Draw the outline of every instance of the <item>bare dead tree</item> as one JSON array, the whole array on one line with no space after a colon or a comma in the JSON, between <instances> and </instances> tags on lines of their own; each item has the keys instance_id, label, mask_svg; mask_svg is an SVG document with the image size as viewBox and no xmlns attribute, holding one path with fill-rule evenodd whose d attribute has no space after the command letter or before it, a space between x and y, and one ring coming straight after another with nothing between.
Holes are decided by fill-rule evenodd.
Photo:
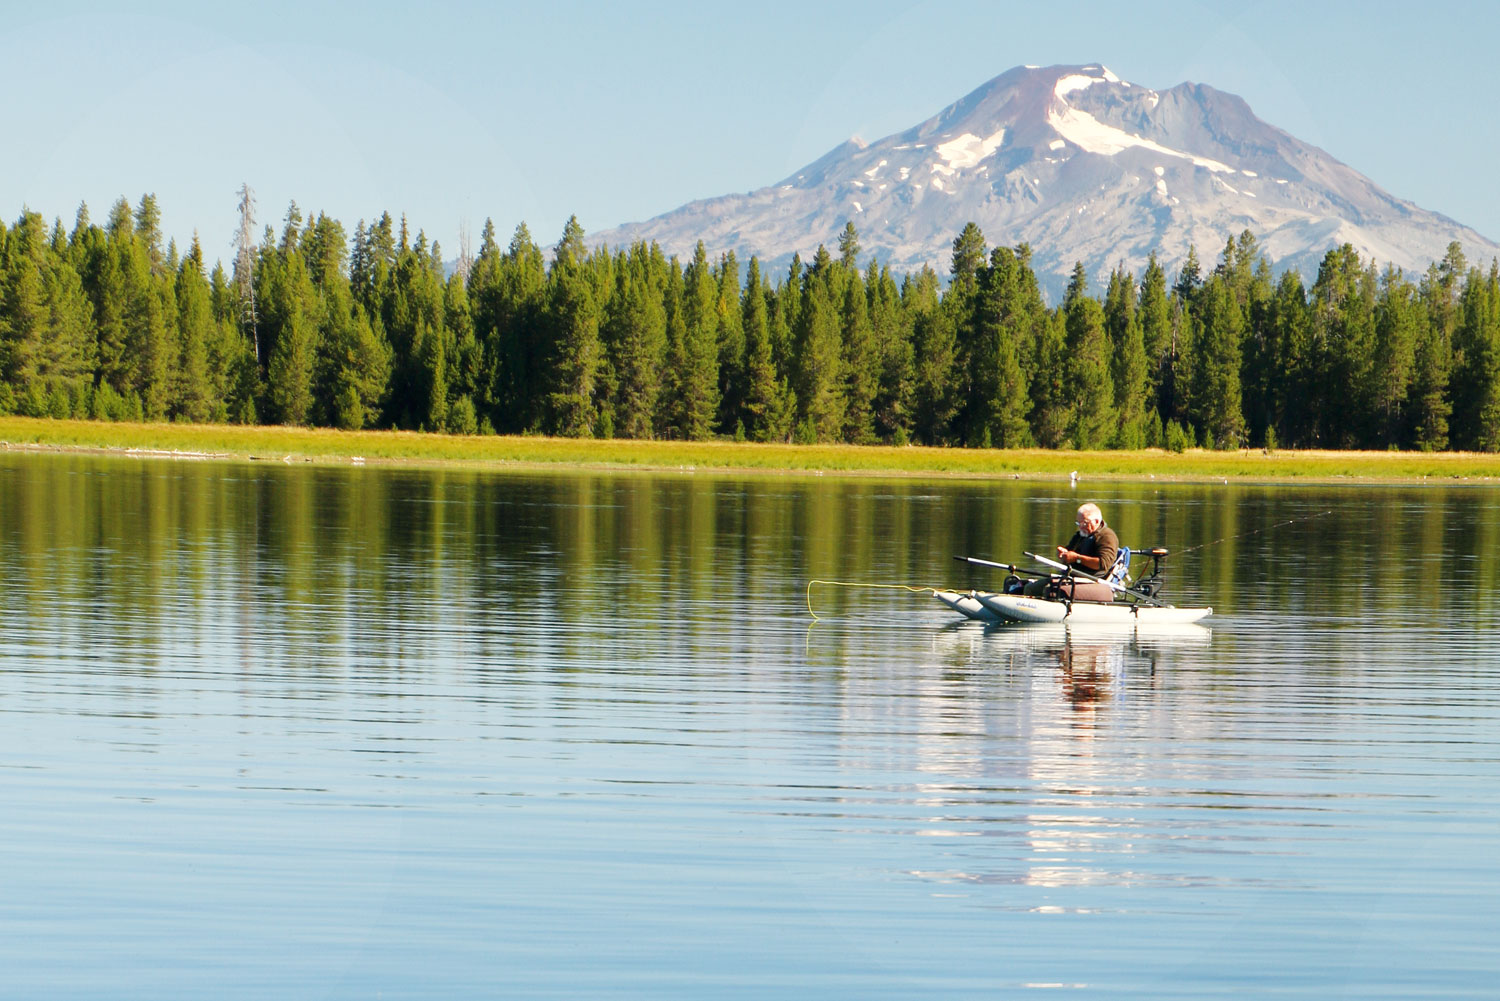
<instances>
[{"instance_id":1,"label":"bare dead tree","mask_svg":"<svg viewBox=\"0 0 1500 1001\"><path fill-rule=\"evenodd\" d=\"M459 253L456 265L456 270L464 286L467 287L473 263L471 236L467 222L462 222L459 229Z\"/></svg>"},{"instance_id":2,"label":"bare dead tree","mask_svg":"<svg viewBox=\"0 0 1500 1001\"><path fill-rule=\"evenodd\" d=\"M234 266L234 278L239 292L241 311L241 325L251 333L257 364L260 360L253 280L255 207L254 195L247 183L243 183L238 193L240 197L238 208L240 220L236 238L236 256Z\"/></svg>"}]
</instances>

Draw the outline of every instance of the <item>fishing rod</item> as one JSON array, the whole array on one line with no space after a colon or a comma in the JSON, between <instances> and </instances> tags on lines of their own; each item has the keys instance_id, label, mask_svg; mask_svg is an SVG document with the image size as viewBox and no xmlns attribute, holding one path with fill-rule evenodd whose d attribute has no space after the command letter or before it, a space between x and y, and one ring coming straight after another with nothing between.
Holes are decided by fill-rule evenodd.
<instances>
[{"instance_id":1,"label":"fishing rod","mask_svg":"<svg viewBox=\"0 0 1500 1001\"><path fill-rule=\"evenodd\" d=\"M1178 556L1212 546L1227 541L1248 537L1270 531L1293 524L1316 519L1333 513L1332 509L1314 514L1292 519L1262 528L1218 539L1176 551Z\"/></svg>"},{"instance_id":2,"label":"fishing rod","mask_svg":"<svg viewBox=\"0 0 1500 1001\"><path fill-rule=\"evenodd\" d=\"M1025 572L1013 564L1001 563L973 557L954 555L954 560L971 564L1005 570L1013 574L1020 574ZM1027 574L1033 577L1034 574Z\"/></svg>"}]
</instances>

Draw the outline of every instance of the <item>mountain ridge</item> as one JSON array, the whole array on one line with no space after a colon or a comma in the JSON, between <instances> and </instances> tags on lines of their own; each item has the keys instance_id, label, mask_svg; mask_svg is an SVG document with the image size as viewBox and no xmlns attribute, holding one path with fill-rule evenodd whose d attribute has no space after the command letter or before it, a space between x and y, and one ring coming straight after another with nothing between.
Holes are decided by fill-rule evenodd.
<instances>
[{"instance_id":1,"label":"mountain ridge","mask_svg":"<svg viewBox=\"0 0 1500 1001\"><path fill-rule=\"evenodd\" d=\"M847 222L854 222L863 251L900 273L929 265L946 275L953 240L967 222L976 222L990 245L1031 244L1038 279L1055 299L1078 261L1098 288L1118 264L1140 275L1151 252L1172 272L1193 246L1204 263L1214 260L1228 239L1249 230L1278 271L1295 266L1310 280L1326 251L1347 241L1366 259L1420 273L1456 239L1471 260L1500 256L1500 246L1461 223L1389 194L1353 168L1257 117L1245 100L1204 83L1182 82L1162 92L1123 81L1100 63L1010 69L906 130L869 142L853 137L778 182L744 193L696 200L650 219L595 233L592 239L616 246L655 240L666 252L689 256L700 238L711 256L733 251L742 261L758 254L765 269L784 267L797 253L807 260L820 244L833 247Z\"/></svg>"}]
</instances>

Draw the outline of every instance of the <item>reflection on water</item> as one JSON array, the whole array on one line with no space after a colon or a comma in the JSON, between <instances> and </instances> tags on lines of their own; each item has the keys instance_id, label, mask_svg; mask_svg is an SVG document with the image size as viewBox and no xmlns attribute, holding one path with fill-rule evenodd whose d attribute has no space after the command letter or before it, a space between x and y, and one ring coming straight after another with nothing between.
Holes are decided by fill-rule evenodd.
<instances>
[{"instance_id":1,"label":"reflection on water","mask_svg":"<svg viewBox=\"0 0 1500 1001\"><path fill-rule=\"evenodd\" d=\"M989 625L978 636L966 622L945 627L945 641L968 634L970 656L983 656L1025 676L1033 693L1034 715L1029 721L1028 783L1047 792L1031 804L1037 809L1018 818L1014 858L1025 867L999 872L953 870L913 874L941 882L1022 884L1050 888L1114 885L1123 887L1193 881L1190 874L1165 875L1098 865L1099 861L1127 861L1139 853L1143 842L1154 837L1146 825L1133 819L1116 798L1119 762L1095 742L1109 743L1113 712L1129 712L1158 698L1159 673L1172 669L1178 650L1207 648L1213 631L1198 624L1077 623ZM1143 796L1149 776L1137 775L1126 796ZM1061 913L1061 904L1036 906L1041 913Z\"/></svg>"},{"instance_id":2,"label":"reflection on water","mask_svg":"<svg viewBox=\"0 0 1500 1001\"><path fill-rule=\"evenodd\" d=\"M1090 494L1128 545L1169 547L1167 599L1217 608L1207 627L991 626L960 620L925 594L849 587L816 592L817 624L806 613L808 579L969 588L995 581L952 555L1008 560L1066 537L1081 495L1058 485L272 467L0 454L0 837L8 872L0 888L0 996L148 998L591 996L994 997L1065 984L1103 996L1487 996L1500 966L1484 914L1500 886L1500 810L1492 793L1500 745L1500 660L1493 651L1500 492L1486 488L1320 488L1109 484Z\"/></svg>"}]
</instances>

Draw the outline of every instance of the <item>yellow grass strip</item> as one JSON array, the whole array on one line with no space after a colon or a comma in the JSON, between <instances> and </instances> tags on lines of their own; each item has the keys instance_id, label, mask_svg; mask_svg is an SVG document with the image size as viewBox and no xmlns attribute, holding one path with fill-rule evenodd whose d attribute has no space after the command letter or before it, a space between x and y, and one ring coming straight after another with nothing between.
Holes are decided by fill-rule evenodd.
<instances>
[{"instance_id":1,"label":"yellow grass strip","mask_svg":"<svg viewBox=\"0 0 1500 1001\"><path fill-rule=\"evenodd\" d=\"M695 442L567 439L532 436L461 436L399 431L342 431L291 427L108 422L0 417L0 440L6 448L101 451L114 454L285 461L470 464L499 467L565 466L578 468L1025 478L1079 478L1180 480L1418 482L1436 480L1500 481L1500 455L1484 453L1365 452L1262 450L1165 452L1160 450L1082 452L878 446L760 444L723 441Z\"/></svg>"}]
</instances>

